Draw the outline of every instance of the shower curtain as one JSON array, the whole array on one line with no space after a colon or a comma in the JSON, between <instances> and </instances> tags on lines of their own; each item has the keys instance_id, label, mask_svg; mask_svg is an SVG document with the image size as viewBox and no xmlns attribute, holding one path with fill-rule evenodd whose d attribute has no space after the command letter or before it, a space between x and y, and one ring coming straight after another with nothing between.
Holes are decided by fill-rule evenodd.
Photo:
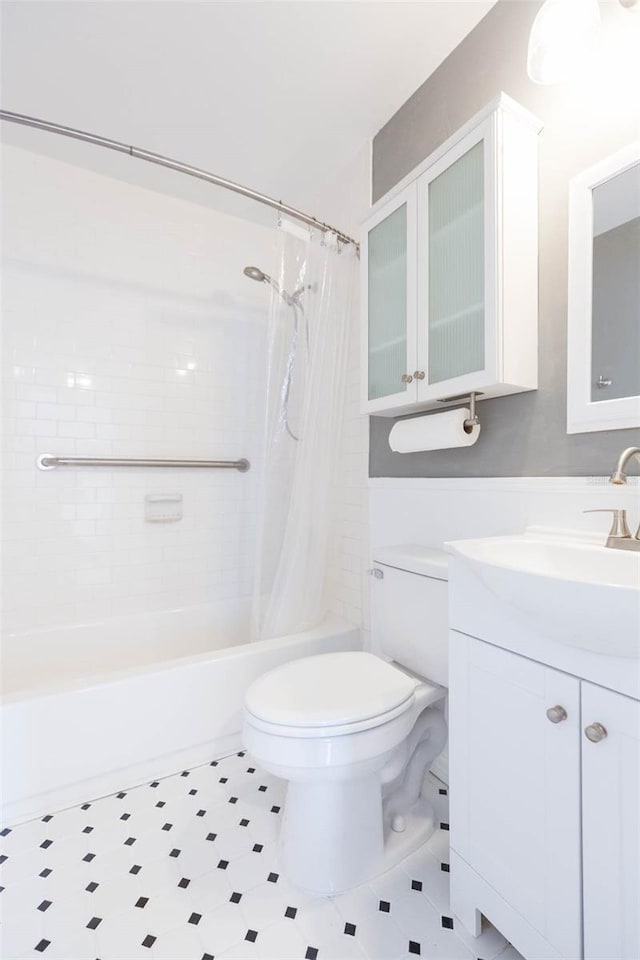
<instances>
[{"instance_id":1,"label":"shower curtain","mask_svg":"<svg viewBox=\"0 0 640 960\"><path fill-rule=\"evenodd\" d=\"M354 244L342 244L335 236L308 230L288 221L279 222L279 270L272 287L269 322L265 444L258 525L256 574L253 599L252 640L270 639L307 629L319 623L327 611L328 566L333 532L333 509L341 435L350 321L357 270L357 256Z\"/></svg>"}]
</instances>

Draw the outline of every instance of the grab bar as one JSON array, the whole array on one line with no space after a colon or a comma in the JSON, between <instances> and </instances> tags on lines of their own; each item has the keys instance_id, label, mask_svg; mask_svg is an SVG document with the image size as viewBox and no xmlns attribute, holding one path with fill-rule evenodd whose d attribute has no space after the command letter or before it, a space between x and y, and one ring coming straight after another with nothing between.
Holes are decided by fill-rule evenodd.
<instances>
[{"instance_id":1,"label":"grab bar","mask_svg":"<svg viewBox=\"0 0 640 960\"><path fill-rule=\"evenodd\" d=\"M64 457L48 454L40 454L36 461L38 468L42 470L52 470L60 466L73 466L140 467L149 467L208 468L235 469L241 472L247 472L250 468L250 462L245 458L233 461L217 460L199 460L128 458Z\"/></svg>"}]
</instances>

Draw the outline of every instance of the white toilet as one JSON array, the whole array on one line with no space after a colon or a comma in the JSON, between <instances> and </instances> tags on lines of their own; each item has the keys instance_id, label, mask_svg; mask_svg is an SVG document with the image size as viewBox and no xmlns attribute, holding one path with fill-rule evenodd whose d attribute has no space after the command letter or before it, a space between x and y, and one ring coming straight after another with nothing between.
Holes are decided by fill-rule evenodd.
<instances>
[{"instance_id":1,"label":"white toilet","mask_svg":"<svg viewBox=\"0 0 640 960\"><path fill-rule=\"evenodd\" d=\"M443 710L447 679L447 558L443 552L416 546L382 548L375 553L371 597L372 647L376 653L358 652L331 653L296 660L268 672L250 685L245 702L244 746L264 769L289 781L279 841L283 872L293 884L316 893L333 894L350 888L391 867L423 843L434 830L434 811L421 792L425 773L445 746L447 733Z\"/></svg>"}]
</instances>

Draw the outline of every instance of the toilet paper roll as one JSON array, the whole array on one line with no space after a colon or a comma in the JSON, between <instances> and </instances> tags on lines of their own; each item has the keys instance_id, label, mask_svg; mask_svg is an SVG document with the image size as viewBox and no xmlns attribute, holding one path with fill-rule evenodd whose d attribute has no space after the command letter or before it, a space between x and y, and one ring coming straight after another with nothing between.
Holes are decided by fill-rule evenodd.
<instances>
[{"instance_id":1,"label":"toilet paper roll","mask_svg":"<svg viewBox=\"0 0 640 960\"><path fill-rule=\"evenodd\" d=\"M477 441L480 431L480 424L475 424L468 433L464 426L465 420L470 418L469 408L458 408L448 411L396 422L389 433L389 445L392 451L399 453L417 452L471 446Z\"/></svg>"}]
</instances>

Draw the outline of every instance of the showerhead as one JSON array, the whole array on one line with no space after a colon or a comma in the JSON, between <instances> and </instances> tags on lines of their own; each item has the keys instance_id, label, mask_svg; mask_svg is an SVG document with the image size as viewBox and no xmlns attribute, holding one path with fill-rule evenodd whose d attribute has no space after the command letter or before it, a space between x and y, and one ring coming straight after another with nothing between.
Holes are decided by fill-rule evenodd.
<instances>
[{"instance_id":1,"label":"showerhead","mask_svg":"<svg viewBox=\"0 0 640 960\"><path fill-rule=\"evenodd\" d=\"M267 275L259 268L255 266L248 266L244 268L244 275L253 280L260 282L270 282L271 278Z\"/></svg>"},{"instance_id":2,"label":"showerhead","mask_svg":"<svg viewBox=\"0 0 640 960\"><path fill-rule=\"evenodd\" d=\"M286 291L281 289L277 281L272 278L259 268L255 266L246 266L243 271L245 276L255 281L269 284L282 298L287 305L295 307L300 305L300 299L305 289L311 289L311 286L301 286L290 296Z\"/></svg>"}]
</instances>

